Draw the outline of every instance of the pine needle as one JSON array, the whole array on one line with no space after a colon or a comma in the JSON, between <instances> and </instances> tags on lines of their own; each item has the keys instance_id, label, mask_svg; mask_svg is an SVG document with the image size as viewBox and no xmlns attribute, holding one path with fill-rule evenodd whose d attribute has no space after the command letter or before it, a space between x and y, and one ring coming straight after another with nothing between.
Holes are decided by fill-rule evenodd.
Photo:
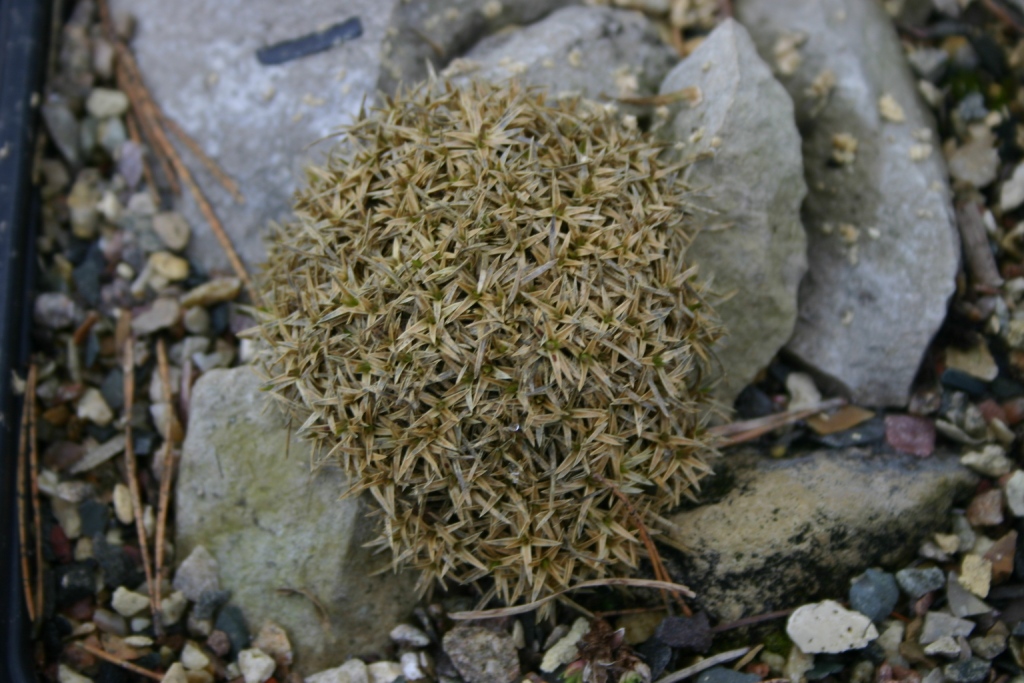
<instances>
[{"instance_id":1,"label":"pine needle","mask_svg":"<svg viewBox=\"0 0 1024 683\"><path fill-rule=\"evenodd\" d=\"M19 442L17 469L17 485L20 561L25 600L29 621L34 624L36 611L33 584L33 577L30 567L28 527L29 521L27 483L29 467L28 439L30 427L30 412L34 410L34 401L30 401L30 396L34 396L37 376L37 367L33 363L29 368L26 384L26 390L23 406Z\"/></svg>"}]
</instances>

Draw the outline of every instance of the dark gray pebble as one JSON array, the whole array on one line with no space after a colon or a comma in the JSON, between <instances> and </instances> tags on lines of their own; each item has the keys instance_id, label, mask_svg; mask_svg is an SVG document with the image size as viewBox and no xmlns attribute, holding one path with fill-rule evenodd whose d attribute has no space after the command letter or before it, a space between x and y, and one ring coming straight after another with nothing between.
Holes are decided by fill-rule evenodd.
<instances>
[{"instance_id":1,"label":"dark gray pebble","mask_svg":"<svg viewBox=\"0 0 1024 683\"><path fill-rule=\"evenodd\" d=\"M701 612L691 617L666 617L659 625L654 636L671 647L701 653L706 652L713 643L707 613Z\"/></svg>"},{"instance_id":2,"label":"dark gray pebble","mask_svg":"<svg viewBox=\"0 0 1024 683\"><path fill-rule=\"evenodd\" d=\"M231 645L231 657L237 656L240 651L248 648L250 641L249 631L241 609L234 605L226 605L220 611L215 622L215 629L222 631L227 635Z\"/></svg>"},{"instance_id":3,"label":"dark gray pebble","mask_svg":"<svg viewBox=\"0 0 1024 683\"><path fill-rule=\"evenodd\" d=\"M700 674L696 683L757 683L761 678L756 674L747 674L722 667L714 667Z\"/></svg>"},{"instance_id":4,"label":"dark gray pebble","mask_svg":"<svg viewBox=\"0 0 1024 683\"><path fill-rule=\"evenodd\" d=\"M230 597L231 593L227 590L206 590L200 596L193 610L193 615L196 619L203 620L212 620L219 609L226 604Z\"/></svg>"},{"instance_id":5,"label":"dark gray pebble","mask_svg":"<svg viewBox=\"0 0 1024 683\"><path fill-rule=\"evenodd\" d=\"M93 538L93 556L103 571L104 585L112 590L122 586L134 586L144 581L144 574L125 553L122 547L110 544L104 534L95 534Z\"/></svg>"},{"instance_id":6,"label":"dark gray pebble","mask_svg":"<svg viewBox=\"0 0 1024 683\"><path fill-rule=\"evenodd\" d=\"M95 566L89 562L75 562L67 565L59 566L55 569L57 600L58 607L65 607L95 594L96 589Z\"/></svg>"},{"instance_id":7,"label":"dark gray pebble","mask_svg":"<svg viewBox=\"0 0 1024 683\"><path fill-rule=\"evenodd\" d=\"M948 681L952 683L979 683L984 680L987 676L991 667L991 663L981 659L975 658L971 658L966 660L955 662L947 665L943 667L943 673Z\"/></svg>"},{"instance_id":8,"label":"dark gray pebble","mask_svg":"<svg viewBox=\"0 0 1024 683\"><path fill-rule=\"evenodd\" d=\"M92 537L98 534L105 534L110 518L110 507L92 499L88 499L79 504L78 509L82 525L81 529L82 536L88 537Z\"/></svg>"},{"instance_id":9,"label":"dark gray pebble","mask_svg":"<svg viewBox=\"0 0 1024 683\"><path fill-rule=\"evenodd\" d=\"M652 679L660 678L663 673L672 659L673 653L672 648L654 636L637 647L637 651L647 664L651 671Z\"/></svg>"},{"instance_id":10,"label":"dark gray pebble","mask_svg":"<svg viewBox=\"0 0 1024 683\"><path fill-rule=\"evenodd\" d=\"M852 582L849 593L849 599L851 608L863 614L875 622L879 622L886 618L894 610L899 598L899 590L895 579L892 574L874 568L870 568Z\"/></svg>"},{"instance_id":11,"label":"dark gray pebble","mask_svg":"<svg viewBox=\"0 0 1024 683\"><path fill-rule=\"evenodd\" d=\"M936 567L926 568L927 569L913 568L903 569L896 573L895 578L901 589L912 599L916 599L930 592L942 588L945 584L945 576L942 570Z\"/></svg>"},{"instance_id":12,"label":"dark gray pebble","mask_svg":"<svg viewBox=\"0 0 1024 683\"><path fill-rule=\"evenodd\" d=\"M120 412L124 406L124 376L123 371L119 368L115 368L106 375L100 389L101 393L108 406L115 412Z\"/></svg>"}]
</instances>

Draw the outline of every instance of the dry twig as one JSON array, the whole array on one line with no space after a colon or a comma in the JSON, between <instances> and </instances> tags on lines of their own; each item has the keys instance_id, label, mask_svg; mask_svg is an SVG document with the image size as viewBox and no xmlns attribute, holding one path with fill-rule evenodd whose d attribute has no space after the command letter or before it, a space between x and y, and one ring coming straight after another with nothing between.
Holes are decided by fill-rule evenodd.
<instances>
[{"instance_id":1,"label":"dry twig","mask_svg":"<svg viewBox=\"0 0 1024 683\"><path fill-rule=\"evenodd\" d=\"M1001 4L995 0L982 0L982 5L1002 23L1020 34L1024 34L1024 27L1014 14Z\"/></svg>"},{"instance_id":2,"label":"dry twig","mask_svg":"<svg viewBox=\"0 0 1024 683\"><path fill-rule=\"evenodd\" d=\"M621 586L658 589L672 591L691 598L697 597L688 587L675 583L641 579L619 578L607 578L581 582L574 586L552 593L541 599L515 606L482 610L454 612L447 614L453 620L474 620L498 618L526 613L534 610L548 602L572 591L580 589L610 586Z\"/></svg>"},{"instance_id":3,"label":"dry twig","mask_svg":"<svg viewBox=\"0 0 1024 683\"><path fill-rule=\"evenodd\" d=\"M172 434L172 427L174 420L174 411L170 380L169 366L165 342L162 338L157 341L157 357L165 406L166 424L165 437L162 449L162 457L163 463L159 495L159 506L157 519L155 556L156 592L155 603L159 607L161 603L160 587L163 576L166 527L174 465Z\"/></svg>"},{"instance_id":4,"label":"dry twig","mask_svg":"<svg viewBox=\"0 0 1024 683\"><path fill-rule=\"evenodd\" d=\"M793 423L822 412L826 412L846 405L846 400L842 398L833 398L821 402L815 406L805 409L793 410L754 419L730 423L710 428L707 433L715 439L715 445L720 448L725 448L753 440L782 426Z\"/></svg>"},{"instance_id":5,"label":"dry twig","mask_svg":"<svg viewBox=\"0 0 1024 683\"><path fill-rule=\"evenodd\" d=\"M138 115L131 111L129 116L125 116L129 138L142 149L142 163L143 177L146 182L148 190L153 200L155 205L159 205L159 199L151 162L149 156L146 152L139 130L139 124L137 120Z\"/></svg>"},{"instance_id":6,"label":"dry twig","mask_svg":"<svg viewBox=\"0 0 1024 683\"><path fill-rule=\"evenodd\" d=\"M133 672L157 681L163 681L162 675L139 666L111 654L101 649L92 646L87 643L80 641L76 641L76 646L97 657Z\"/></svg>"},{"instance_id":7,"label":"dry twig","mask_svg":"<svg viewBox=\"0 0 1024 683\"><path fill-rule=\"evenodd\" d=\"M39 481L39 468L37 426L36 389L38 372L34 363L30 368L25 400L25 404L29 413L29 430L30 476L32 496L34 523L36 561L35 594L35 615L42 616L44 607L44 575L45 571L43 550L42 521Z\"/></svg>"},{"instance_id":8,"label":"dry twig","mask_svg":"<svg viewBox=\"0 0 1024 683\"><path fill-rule=\"evenodd\" d=\"M125 432L125 460L129 489L132 501L140 552L144 569L152 612L154 616L159 612L155 596L154 577L149 555L143 516L142 504L138 481L137 464L133 444L131 420L134 401L135 380L134 373L134 340L130 336L124 347L123 364ZM131 316L125 310L122 316Z\"/></svg>"},{"instance_id":9,"label":"dry twig","mask_svg":"<svg viewBox=\"0 0 1024 683\"><path fill-rule=\"evenodd\" d=\"M90 311L86 318L76 329L72 337L74 345L79 346L85 343L88 335L95 323L99 321L100 315L95 311Z\"/></svg>"},{"instance_id":10,"label":"dry twig","mask_svg":"<svg viewBox=\"0 0 1024 683\"><path fill-rule=\"evenodd\" d=\"M216 161L207 155L193 138L172 119L160 112L160 120L167 129L184 144L187 149L201 162L214 177L232 196L237 203L244 203L244 198L235 182Z\"/></svg>"},{"instance_id":11,"label":"dry twig","mask_svg":"<svg viewBox=\"0 0 1024 683\"><path fill-rule=\"evenodd\" d=\"M719 633L758 624L769 621L789 616L796 608L791 608L743 618L736 621L718 625L711 628L711 633Z\"/></svg>"},{"instance_id":12,"label":"dry twig","mask_svg":"<svg viewBox=\"0 0 1024 683\"><path fill-rule=\"evenodd\" d=\"M640 535L648 554L656 580L672 584L672 579L663 565L660 555L641 518L632 504L619 488L599 474L594 474L595 478L601 483L609 487L612 492L626 508ZM685 616L692 616L692 612L680 595L674 594L676 601ZM668 607L668 592L662 589L661 594L666 607Z\"/></svg>"},{"instance_id":13,"label":"dry twig","mask_svg":"<svg viewBox=\"0 0 1024 683\"><path fill-rule=\"evenodd\" d=\"M956 211L957 222L962 242L965 260L976 287L987 292L996 291L1003 283L1003 279L999 272L989 241L981 209L975 202L967 201L957 206Z\"/></svg>"},{"instance_id":14,"label":"dry twig","mask_svg":"<svg viewBox=\"0 0 1024 683\"><path fill-rule=\"evenodd\" d=\"M29 469L28 458L28 437L30 425L30 411L34 410L33 404L29 402L29 395L34 394L36 381L37 369L33 363L29 369L22 413L17 468L17 481L19 542L21 569L26 606L30 622L35 623L35 603L32 576L30 566L27 529L29 517L26 484Z\"/></svg>"},{"instance_id":15,"label":"dry twig","mask_svg":"<svg viewBox=\"0 0 1024 683\"><path fill-rule=\"evenodd\" d=\"M321 601L313 594L307 590L288 587L276 588L277 593L283 595L293 595L302 597L309 601L313 606L317 614L322 629L326 632L330 632L330 619L328 611Z\"/></svg>"},{"instance_id":16,"label":"dry twig","mask_svg":"<svg viewBox=\"0 0 1024 683\"><path fill-rule=\"evenodd\" d=\"M695 664L659 679L656 683L676 683L719 664L728 662L743 656L750 650L749 646L737 649L728 651L705 659Z\"/></svg>"}]
</instances>

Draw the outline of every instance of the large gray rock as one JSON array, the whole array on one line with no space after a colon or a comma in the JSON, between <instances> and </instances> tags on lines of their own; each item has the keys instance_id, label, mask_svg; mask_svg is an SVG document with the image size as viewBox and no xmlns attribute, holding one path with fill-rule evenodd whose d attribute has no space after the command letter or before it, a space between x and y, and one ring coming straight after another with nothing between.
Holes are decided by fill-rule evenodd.
<instances>
[{"instance_id":1,"label":"large gray rock","mask_svg":"<svg viewBox=\"0 0 1024 683\"><path fill-rule=\"evenodd\" d=\"M294 644L298 670L308 673L340 664L348 656L380 652L389 645L388 630L407 617L417 598L410 574L372 573L388 566L389 555L375 555L361 546L374 536L366 499L341 497L346 481L338 471L325 468L311 476L309 445L294 438L288 443L289 430L275 407L269 405L251 368L209 371L195 384L176 493L177 557L184 558L198 545L204 545L218 561L222 587L232 591L232 602L241 608L253 633L268 619L284 627ZM326 609L326 615L319 614L314 598Z\"/></svg>"},{"instance_id":2,"label":"large gray rock","mask_svg":"<svg viewBox=\"0 0 1024 683\"><path fill-rule=\"evenodd\" d=\"M767 459L752 450L728 455L716 467L716 477L704 488L710 494L720 488L726 493L708 504L672 516L674 544L688 548L680 557L677 580L695 590L702 605L723 622L795 605L829 595L846 594L849 579L871 566L897 567L911 558L922 540L948 522L947 514L956 496L968 494L977 479L951 455L938 455L924 459L851 449L844 451L828 450L786 460Z\"/></svg>"},{"instance_id":3,"label":"large gray rock","mask_svg":"<svg viewBox=\"0 0 1024 683\"><path fill-rule=\"evenodd\" d=\"M534 24L486 37L466 52L461 61L450 66L448 71L455 80L473 78L497 82L516 77L529 84L548 88L552 96L578 95L599 101L608 101L613 98L653 95L664 77L677 61L674 52L660 40L653 23L638 12L599 7L572 7L561 9Z\"/></svg>"},{"instance_id":4,"label":"large gray rock","mask_svg":"<svg viewBox=\"0 0 1024 683\"><path fill-rule=\"evenodd\" d=\"M917 96L915 85L889 17L875 0L736 0L736 15L751 33L761 55L774 67L795 102L798 125L804 137L804 163L809 193L802 212L809 239L809 272L801 285L799 318L788 349L802 362L837 384L862 405L903 406L926 347L944 319L948 300L954 289L959 249L945 167L931 116ZM851 159L848 138L834 137L846 133L857 143ZM899 105L883 109L882 98Z\"/></svg>"},{"instance_id":5,"label":"large gray rock","mask_svg":"<svg viewBox=\"0 0 1024 683\"><path fill-rule=\"evenodd\" d=\"M395 4L388 30L388 37L383 46L383 63L378 86L381 91L392 94L400 84L406 86L414 85L428 77L428 63L438 72L482 37L499 31L507 27L535 22L556 9L579 2L579 0L415 0Z\"/></svg>"},{"instance_id":6,"label":"large gray rock","mask_svg":"<svg viewBox=\"0 0 1024 683\"><path fill-rule=\"evenodd\" d=\"M792 100L757 53L745 28L729 19L712 32L700 47L669 73L659 89L663 95L691 87L700 88L701 98L695 105L673 104L668 124L659 130L663 137L684 145L668 147L665 154L671 160L695 158L690 174L691 185L707 195L700 203L713 211L688 251L692 261L700 266L702 276L711 278L714 293L733 296L715 305L728 335L716 349L723 375L717 394L728 405L791 337L797 313L797 289L807 268L807 240L800 219L800 206L806 194L799 136L794 120Z\"/></svg>"},{"instance_id":7,"label":"large gray rock","mask_svg":"<svg viewBox=\"0 0 1024 683\"><path fill-rule=\"evenodd\" d=\"M306 163L319 160L332 141L324 139L356 114L365 97L373 96L379 72L381 46L394 0L217 0L110 0L113 12L133 12L139 23L133 46L146 82L164 111L192 136L239 184L246 203L237 204L196 159L184 152L184 160L199 181L243 259L250 265L263 261L265 253L262 236L270 220L285 220L291 215L291 197ZM254 56L258 48L303 35L354 16L361 17L363 36L321 53L275 66L262 66ZM207 269L228 272L228 261L187 190L177 203L194 229L188 254Z\"/></svg>"}]
</instances>

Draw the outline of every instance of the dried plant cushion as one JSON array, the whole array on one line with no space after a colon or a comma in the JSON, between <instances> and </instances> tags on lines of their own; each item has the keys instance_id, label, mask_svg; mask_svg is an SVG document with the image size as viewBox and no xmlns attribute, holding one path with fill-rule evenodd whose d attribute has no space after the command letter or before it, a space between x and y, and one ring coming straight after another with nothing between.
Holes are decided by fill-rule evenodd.
<instances>
[{"instance_id":1,"label":"dried plant cushion","mask_svg":"<svg viewBox=\"0 0 1024 683\"><path fill-rule=\"evenodd\" d=\"M598 105L571 100L548 105L544 93L513 84L456 86L435 83L388 100L347 129L326 168L310 168L308 185L297 194L296 219L273 236L262 284L261 330L268 387L316 442L316 460L338 462L353 477L353 491L370 491L382 509L380 545L392 548L396 564L422 568L425 585L445 576L466 582L491 575L495 592L510 603L523 595L534 599L582 580L624 573L638 564L637 522L621 499L628 497L640 516L677 504L709 470L705 458L712 453L703 430L710 400L705 381L717 328L684 257L690 234L680 167L662 168L652 142Z\"/></svg>"}]
</instances>

